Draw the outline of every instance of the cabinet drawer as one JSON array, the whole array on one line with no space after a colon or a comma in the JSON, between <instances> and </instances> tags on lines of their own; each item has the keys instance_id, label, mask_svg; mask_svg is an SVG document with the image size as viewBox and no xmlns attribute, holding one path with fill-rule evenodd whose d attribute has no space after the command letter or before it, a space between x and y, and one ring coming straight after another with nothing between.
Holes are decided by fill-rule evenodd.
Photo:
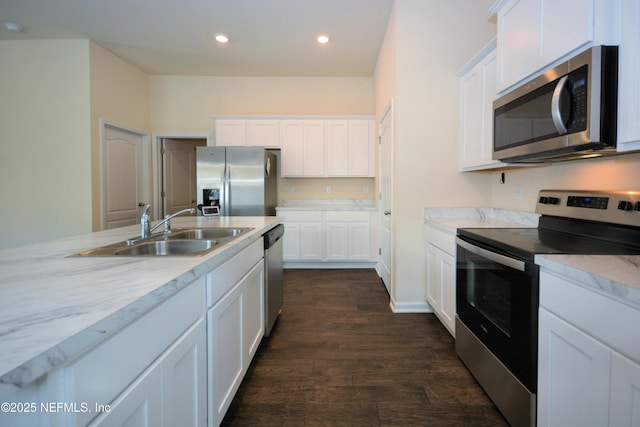
<instances>
[{"instance_id":1,"label":"cabinet drawer","mask_svg":"<svg viewBox=\"0 0 640 427\"><path fill-rule=\"evenodd\" d=\"M278 212L278 215L283 216L287 222L297 221L298 222L317 222L322 221L322 211L312 211L306 210L304 211L284 211Z\"/></svg>"},{"instance_id":2,"label":"cabinet drawer","mask_svg":"<svg viewBox=\"0 0 640 427\"><path fill-rule=\"evenodd\" d=\"M329 222L330 221L343 222L368 222L370 219L370 215L369 211L326 211L325 214L325 220Z\"/></svg>"},{"instance_id":3,"label":"cabinet drawer","mask_svg":"<svg viewBox=\"0 0 640 427\"><path fill-rule=\"evenodd\" d=\"M109 404L137 377L204 313L204 278L200 278L156 308L72 364L63 368L54 375L62 375L61 380L68 385L63 392L63 397L55 400L71 402L86 402L92 409L95 404L104 405ZM81 412L74 414L78 425L83 425L98 414Z\"/></svg>"},{"instance_id":4,"label":"cabinet drawer","mask_svg":"<svg viewBox=\"0 0 640 427\"><path fill-rule=\"evenodd\" d=\"M207 307L211 307L241 279L264 255L264 250L263 239L259 239L247 248L216 269L206 274L206 295Z\"/></svg>"},{"instance_id":5,"label":"cabinet drawer","mask_svg":"<svg viewBox=\"0 0 640 427\"><path fill-rule=\"evenodd\" d=\"M441 249L450 255L455 256L456 254L456 250L455 235L450 234L435 228L426 225L426 238L427 242Z\"/></svg>"}]
</instances>

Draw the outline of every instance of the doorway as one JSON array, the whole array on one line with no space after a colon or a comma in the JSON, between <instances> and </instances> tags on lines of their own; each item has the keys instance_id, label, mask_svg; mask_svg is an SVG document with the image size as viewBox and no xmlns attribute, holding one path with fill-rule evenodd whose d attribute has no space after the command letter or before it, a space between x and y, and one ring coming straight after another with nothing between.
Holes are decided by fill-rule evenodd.
<instances>
[{"instance_id":1,"label":"doorway","mask_svg":"<svg viewBox=\"0 0 640 427\"><path fill-rule=\"evenodd\" d=\"M169 215L184 209L196 208L196 147L208 145L205 138L180 138L164 137L159 139L161 152L161 181L160 198L161 216Z\"/></svg>"},{"instance_id":2,"label":"doorway","mask_svg":"<svg viewBox=\"0 0 640 427\"><path fill-rule=\"evenodd\" d=\"M392 300L394 299L393 272L393 223L392 216L393 182L393 101L391 101L387 107L379 123L379 175L380 179L379 202L379 208L378 212L379 220L380 251L378 265L378 272Z\"/></svg>"}]
</instances>

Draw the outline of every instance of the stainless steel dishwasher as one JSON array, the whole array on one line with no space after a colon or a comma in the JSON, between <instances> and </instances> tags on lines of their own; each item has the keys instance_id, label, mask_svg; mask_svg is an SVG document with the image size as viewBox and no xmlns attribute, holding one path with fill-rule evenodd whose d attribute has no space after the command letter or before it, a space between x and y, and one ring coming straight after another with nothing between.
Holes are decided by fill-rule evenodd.
<instances>
[{"instance_id":1,"label":"stainless steel dishwasher","mask_svg":"<svg viewBox=\"0 0 640 427\"><path fill-rule=\"evenodd\" d=\"M278 317L282 309L283 303L283 242L284 226L280 224L264 234L264 243L265 253L264 252L265 265L265 337L269 336Z\"/></svg>"}]
</instances>

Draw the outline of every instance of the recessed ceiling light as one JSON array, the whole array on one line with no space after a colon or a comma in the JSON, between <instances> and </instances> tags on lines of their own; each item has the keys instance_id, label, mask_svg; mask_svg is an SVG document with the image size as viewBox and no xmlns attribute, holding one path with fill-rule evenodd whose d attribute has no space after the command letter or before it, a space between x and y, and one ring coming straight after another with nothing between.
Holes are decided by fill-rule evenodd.
<instances>
[{"instance_id":1,"label":"recessed ceiling light","mask_svg":"<svg viewBox=\"0 0 640 427\"><path fill-rule=\"evenodd\" d=\"M321 44L327 44L329 41L330 40L328 36L326 35L318 35L317 38L317 42Z\"/></svg>"},{"instance_id":2,"label":"recessed ceiling light","mask_svg":"<svg viewBox=\"0 0 640 427\"><path fill-rule=\"evenodd\" d=\"M229 39L225 34L216 34L215 37L216 41L217 41L220 43L226 43L230 40Z\"/></svg>"},{"instance_id":3,"label":"recessed ceiling light","mask_svg":"<svg viewBox=\"0 0 640 427\"><path fill-rule=\"evenodd\" d=\"M10 22L6 22L4 25L6 29L12 32L22 32L23 30L23 26L20 25L15 23Z\"/></svg>"}]
</instances>

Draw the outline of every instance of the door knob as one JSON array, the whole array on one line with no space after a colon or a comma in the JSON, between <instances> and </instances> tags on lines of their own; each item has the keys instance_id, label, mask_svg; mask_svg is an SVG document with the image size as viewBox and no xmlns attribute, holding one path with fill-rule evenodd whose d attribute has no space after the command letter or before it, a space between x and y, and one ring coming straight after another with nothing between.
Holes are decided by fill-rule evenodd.
<instances>
[{"instance_id":1,"label":"door knob","mask_svg":"<svg viewBox=\"0 0 640 427\"><path fill-rule=\"evenodd\" d=\"M384 213L384 215L389 216L391 215L391 211L390 210L386 210L382 213Z\"/></svg>"},{"instance_id":2,"label":"door knob","mask_svg":"<svg viewBox=\"0 0 640 427\"><path fill-rule=\"evenodd\" d=\"M142 207L146 206L146 203L144 202L139 202L138 205L138 207Z\"/></svg>"}]
</instances>

